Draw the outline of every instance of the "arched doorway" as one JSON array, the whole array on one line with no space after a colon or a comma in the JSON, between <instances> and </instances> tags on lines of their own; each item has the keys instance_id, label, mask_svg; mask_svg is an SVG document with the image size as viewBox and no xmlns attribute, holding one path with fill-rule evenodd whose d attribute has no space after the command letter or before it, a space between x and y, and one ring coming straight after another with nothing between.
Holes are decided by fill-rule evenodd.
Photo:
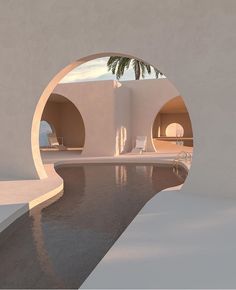
<instances>
[{"instance_id":1,"label":"arched doorway","mask_svg":"<svg viewBox=\"0 0 236 290\"><path fill-rule=\"evenodd\" d=\"M183 151L192 152L193 146L193 133L192 129L191 120L186 106L182 97L178 96L173 98L166 103L157 114L153 123L152 130L152 135L154 147L157 152L166 152L164 153L173 152L179 152Z\"/></svg>"},{"instance_id":2,"label":"arched doorway","mask_svg":"<svg viewBox=\"0 0 236 290\"><path fill-rule=\"evenodd\" d=\"M40 147L41 151L73 151L79 153L81 153L83 149L85 141L85 128L83 119L78 109L72 101L65 97L61 95L55 94L51 94L47 102L43 111L42 118L40 125Z\"/></svg>"},{"instance_id":3,"label":"arched doorway","mask_svg":"<svg viewBox=\"0 0 236 290\"><path fill-rule=\"evenodd\" d=\"M90 131L94 134L87 134L86 140L90 135L92 136L90 143L86 141L86 146L90 145L90 147L95 146L103 151L103 157L109 149L110 150L109 155L114 154L115 156L118 150L118 154L123 153L124 144L119 141L126 141L128 135L122 136L117 135L118 129L122 127L126 128L127 126L123 126L123 121L124 119L122 114L124 111L120 108L119 108L120 112L117 113L117 107L119 107L119 103L115 101L111 106L115 112L115 113L118 118L114 117L116 124L114 124L119 128L115 128L114 140L115 148L113 153L107 146L108 142L107 138L110 138L110 135L108 131L106 131L107 126L113 126L113 120L109 121L104 121L104 125L102 129L97 130L95 121L93 125L93 130ZM129 55L113 53L103 53L100 54L89 56L75 62L68 66L56 75L55 77L49 84L42 95L37 106L34 117L33 122L32 129L33 133L39 126L39 121L41 118L46 103L51 96L57 94L57 86L64 77L75 68L80 66L85 63L92 60L103 57L120 56L135 59L144 62L139 59ZM136 119L135 123L132 119L126 120L126 124L131 123L130 127L135 126L135 128L131 141L127 142L128 146L130 151L134 145L135 147L135 137L140 136L148 135L148 144L147 148L149 151L152 147L152 152L154 149L151 140L151 134L150 125L153 119L154 113L147 110L143 116L141 121L137 113L142 113L144 106L138 104L134 110L130 107L133 111L131 118L135 115ZM39 173L39 176L43 176L44 172L44 169L38 157L38 153L40 153L36 150L35 141L36 143L35 136L37 134L32 134L32 150L36 166ZM147 88L142 92L144 96L152 90L152 98L145 103L151 104L154 96L153 87L150 88ZM93 141L95 137L102 132L106 132L102 143ZM129 87L130 91L135 92L138 100L140 91L137 85L135 90L134 89L133 85ZM173 91L177 92L174 86L169 83L168 86L167 94L169 90L173 93ZM64 87L59 93L65 93L72 90ZM99 101L97 104L98 107L105 107L106 105ZM114 87L118 88L120 84L115 82ZM100 118L104 118L104 114L99 114L98 117ZM165 96L165 98L170 99L170 96ZM155 110L154 105L151 110ZM163 103L162 99L159 103ZM94 88L93 92L94 91L98 92ZM76 96L73 96L74 101ZM155 107L157 103L159 102L155 102ZM96 156L96 154L90 156ZM81 103L85 102L83 100ZM116 120L119 119L119 122ZM124 131L128 132L129 130Z\"/></svg>"}]
</instances>

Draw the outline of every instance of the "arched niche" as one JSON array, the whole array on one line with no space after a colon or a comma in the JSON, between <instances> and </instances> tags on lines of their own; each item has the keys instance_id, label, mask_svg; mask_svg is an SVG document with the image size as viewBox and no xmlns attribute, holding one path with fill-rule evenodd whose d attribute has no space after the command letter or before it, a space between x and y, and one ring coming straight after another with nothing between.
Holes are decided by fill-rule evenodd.
<instances>
[{"instance_id":1,"label":"arched niche","mask_svg":"<svg viewBox=\"0 0 236 290\"><path fill-rule=\"evenodd\" d=\"M166 151L167 153L170 147L173 151L175 146L168 146L171 144L185 146L183 147L176 147L176 150L185 150L189 151L193 146L193 133L191 120L186 106L182 97L178 96L173 98L164 104L156 116L152 126L152 134L153 144L156 151L159 152L159 149L164 150L166 145ZM189 149L185 147L189 147Z\"/></svg>"}]
</instances>

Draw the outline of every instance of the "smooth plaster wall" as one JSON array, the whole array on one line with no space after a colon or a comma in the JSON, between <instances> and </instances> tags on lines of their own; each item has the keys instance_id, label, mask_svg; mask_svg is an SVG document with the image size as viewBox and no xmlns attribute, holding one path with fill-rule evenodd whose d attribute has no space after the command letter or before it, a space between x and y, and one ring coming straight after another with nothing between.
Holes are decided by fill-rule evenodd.
<instances>
[{"instance_id":1,"label":"smooth plaster wall","mask_svg":"<svg viewBox=\"0 0 236 290\"><path fill-rule=\"evenodd\" d=\"M163 105L179 93L167 79L152 79L150 80L117 82L111 81L96 81L92 82L59 84L54 90L54 93L62 95L74 103L77 108L82 114L86 130L86 137L84 149L82 154L85 156L113 156L128 152L135 146L135 141L137 136L143 135L148 137L148 146L147 150L154 152L155 150L152 144L152 129L154 120L157 113ZM97 106L99 102L102 106ZM68 134L70 129L67 127Z\"/></svg>"},{"instance_id":2,"label":"smooth plaster wall","mask_svg":"<svg viewBox=\"0 0 236 290\"><path fill-rule=\"evenodd\" d=\"M145 0L112 1L106 0L72 0L68 1L60 0L35 1L27 0L0 0L0 36L1 40L0 51L0 125L1 135L0 150L1 154L0 175L1 180L38 178L38 173L43 178L42 166L38 149L38 123L33 119L37 103L50 80L67 65L78 59L101 52L123 53L135 56L159 68L180 91L188 108L192 122L195 142L194 156L191 171L182 191L182 193L204 195L235 196L235 178L236 166L235 157L236 135L232 133L232 126L236 121L235 107L236 43L234 27L236 27L236 4L234 0L175 0ZM35 118L39 118L44 102L51 91L48 86L41 100ZM55 78L59 79L63 76L63 72ZM32 122L34 130L31 132Z\"/></svg>"},{"instance_id":3,"label":"smooth plaster wall","mask_svg":"<svg viewBox=\"0 0 236 290\"><path fill-rule=\"evenodd\" d=\"M115 155L116 144L115 119L114 111L115 109L115 104L114 89L117 84L113 81L99 81L94 82L74 83L60 84L55 88L54 93L62 95L72 102L77 108L79 110L84 121L85 129L85 140L84 149L82 153L83 156L111 156Z\"/></svg>"},{"instance_id":4,"label":"smooth plaster wall","mask_svg":"<svg viewBox=\"0 0 236 290\"><path fill-rule=\"evenodd\" d=\"M132 119L131 117L132 137L132 146L135 147L135 141L137 136L147 136L147 151L155 152L155 150L152 141L152 129L155 118L157 114L166 102L179 95L178 91L168 79L146 79L148 80L131 81L121 82L125 87L130 89L131 97L131 111Z\"/></svg>"},{"instance_id":5,"label":"smooth plaster wall","mask_svg":"<svg viewBox=\"0 0 236 290\"><path fill-rule=\"evenodd\" d=\"M115 154L118 155L124 153L130 152L132 148L132 133L131 122L132 118L131 97L131 93L129 88L125 87L125 83L117 88L115 88L114 93L115 102L114 107L115 128L116 140L116 147Z\"/></svg>"},{"instance_id":6,"label":"smooth plaster wall","mask_svg":"<svg viewBox=\"0 0 236 290\"><path fill-rule=\"evenodd\" d=\"M64 145L68 147L83 147L85 142L85 129L83 120L81 115L74 105L70 102L66 102L65 104L60 104L61 110L60 116L61 116L60 126L60 130L59 132L60 136L62 136L64 141Z\"/></svg>"}]
</instances>

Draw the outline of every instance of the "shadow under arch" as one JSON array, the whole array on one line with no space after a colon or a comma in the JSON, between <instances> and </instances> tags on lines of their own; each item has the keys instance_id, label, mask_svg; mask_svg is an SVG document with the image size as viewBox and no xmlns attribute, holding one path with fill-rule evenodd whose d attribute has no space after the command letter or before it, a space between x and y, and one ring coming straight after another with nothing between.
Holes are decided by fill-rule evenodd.
<instances>
[{"instance_id":1,"label":"shadow under arch","mask_svg":"<svg viewBox=\"0 0 236 290\"><path fill-rule=\"evenodd\" d=\"M55 93L52 93L48 99L44 108L42 115L42 120L46 120L50 124L53 129L52 130L56 135L60 144L63 145L64 150L83 150L85 142L85 126L84 119L77 105L67 96Z\"/></svg>"},{"instance_id":2,"label":"shadow under arch","mask_svg":"<svg viewBox=\"0 0 236 290\"><path fill-rule=\"evenodd\" d=\"M39 144L39 130L40 122L44 108L49 97L57 85L63 77L75 68L87 62L97 58L115 56L120 56L132 58L142 61L152 66L151 64L138 57L129 54L117 52L103 52L101 53L93 54L79 59L71 63L56 74L54 78L50 81L39 98L39 100L36 106L35 111L33 117L31 131L31 147L32 155L36 170L40 179L47 177L43 164L40 153Z\"/></svg>"}]
</instances>

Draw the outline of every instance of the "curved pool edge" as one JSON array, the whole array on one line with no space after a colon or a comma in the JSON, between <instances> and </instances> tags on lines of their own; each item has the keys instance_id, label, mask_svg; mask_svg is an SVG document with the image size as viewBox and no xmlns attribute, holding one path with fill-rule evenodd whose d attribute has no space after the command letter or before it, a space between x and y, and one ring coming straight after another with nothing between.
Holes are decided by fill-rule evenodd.
<instances>
[{"instance_id":1,"label":"curved pool edge","mask_svg":"<svg viewBox=\"0 0 236 290\"><path fill-rule=\"evenodd\" d=\"M24 214L28 212L37 206L49 201L51 199L61 195L59 194L63 191L64 185L63 179L55 172L54 164L48 164L44 166L48 176L48 177L44 179L38 180L30 180L10 181L6 181L0 182L0 233L4 231L7 228L15 221Z\"/></svg>"},{"instance_id":2,"label":"curved pool edge","mask_svg":"<svg viewBox=\"0 0 236 290\"><path fill-rule=\"evenodd\" d=\"M114 158L101 158L98 160L95 158L80 158L82 159L64 160L58 160L53 163L44 165L48 177L44 179L38 180L4 181L0 183L0 233L4 230L20 217L37 206L46 202L60 194L63 191L64 185L63 179L56 173L56 168L65 165L70 165L95 163L99 164L106 163L118 163L116 164L129 163L133 164L137 163L142 164L148 163L153 164L157 163L163 165L169 165L173 163L173 160L161 158L143 158L134 160L134 159L129 160L121 158L120 159ZM164 189L160 193L164 191L181 190L183 183L181 185ZM184 167L188 172L190 167L184 162L180 162L180 166Z\"/></svg>"}]
</instances>

